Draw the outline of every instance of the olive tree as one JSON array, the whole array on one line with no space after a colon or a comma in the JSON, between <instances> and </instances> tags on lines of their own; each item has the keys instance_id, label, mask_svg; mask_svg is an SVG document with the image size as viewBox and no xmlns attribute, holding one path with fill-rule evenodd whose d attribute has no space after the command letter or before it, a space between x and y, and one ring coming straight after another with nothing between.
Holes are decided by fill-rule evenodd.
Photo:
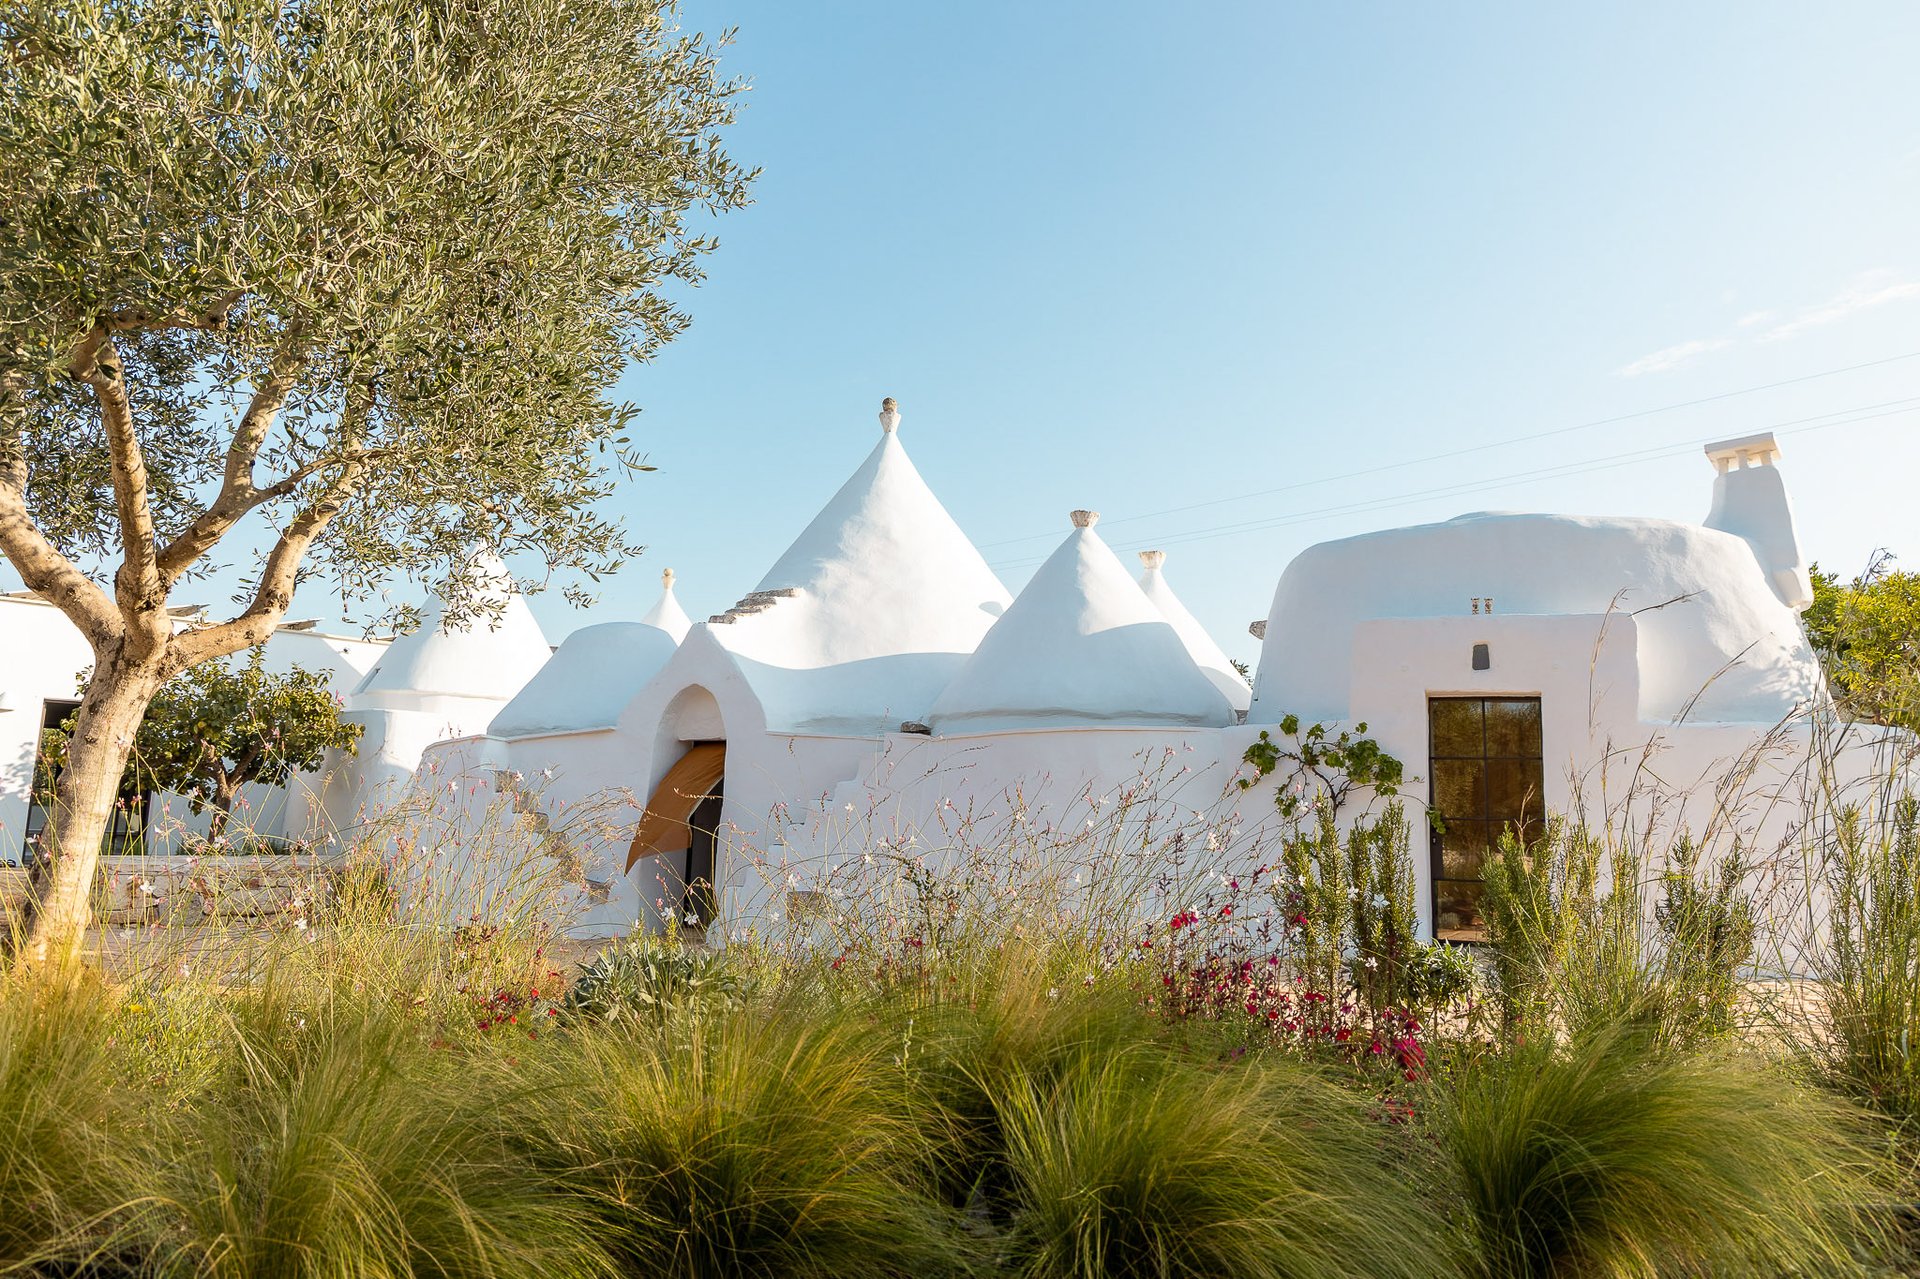
<instances>
[{"instance_id":1,"label":"olive tree","mask_svg":"<svg viewBox=\"0 0 1920 1279\"><path fill-rule=\"evenodd\" d=\"M113 793L149 701L178 672L265 641L306 575L321 574L352 598L398 572L434 568L455 623L492 606L465 564L478 546L540 566L529 586L609 572L634 550L596 503L640 461L624 433L635 411L608 398L617 377L684 327L677 291L698 281L708 215L744 204L750 177L721 147L741 90L716 65L721 39L681 32L671 0L0 0L0 555L80 629L95 656L49 826L52 861L28 935L34 959L76 954ZM169 608L177 587L216 565L246 576L230 616L184 625Z\"/></svg>"}]
</instances>

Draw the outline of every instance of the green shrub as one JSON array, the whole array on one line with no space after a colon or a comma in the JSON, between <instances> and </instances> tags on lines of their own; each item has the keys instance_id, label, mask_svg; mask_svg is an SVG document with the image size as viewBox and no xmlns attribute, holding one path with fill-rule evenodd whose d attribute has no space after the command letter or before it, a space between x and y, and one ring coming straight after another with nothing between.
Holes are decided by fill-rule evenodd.
<instances>
[{"instance_id":1,"label":"green shrub","mask_svg":"<svg viewBox=\"0 0 1920 1279\"><path fill-rule=\"evenodd\" d=\"M1668 980L1666 1015L1684 1033L1692 1035L1723 1035L1733 1031L1745 973L1750 969L1756 934L1752 906L1744 892L1742 864L1737 849L1720 860L1711 882L1702 882L1698 872L1700 849L1682 832L1668 853L1668 868L1661 878L1664 892L1655 912L1660 934L1662 961Z\"/></svg>"},{"instance_id":2,"label":"green shrub","mask_svg":"<svg viewBox=\"0 0 1920 1279\"><path fill-rule=\"evenodd\" d=\"M1731 1030L1743 976L1751 961L1755 934L1737 849L1721 861L1712 884L1699 882L1699 850L1682 830L1667 850L1661 897L1648 909L1645 850L1629 836L1610 839L1555 817L1541 840L1523 845L1508 832L1487 862L1484 901L1504 1024L1510 1034L1535 1037L1560 1031L1578 1037L1629 1025L1672 1047Z\"/></svg>"},{"instance_id":3,"label":"green shrub","mask_svg":"<svg viewBox=\"0 0 1920 1279\"><path fill-rule=\"evenodd\" d=\"M1905 793L1876 821L1853 809L1840 814L1823 849L1831 904L1829 943L1817 966L1830 1030L1823 1043L1831 1076L1846 1089L1866 1099L1906 1127L1910 1137L1920 1135L1920 801Z\"/></svg>"},{"instance_id":4,"label":"green shrub","mask_svg":"<svg viewBox=\"0 0 1920 1279\"><path fill-rule=\"evenodd\" d=\"M1430 1277L1450 1270L1436 1218L1413 1189L1387 1166L1379 1128L1362 1117L1359 1098L1311 1076L1298 1064L1275 1058L1219 1070L1136 1049L1082 1060L1057 1081L1018 1081L999 1098L1015 1189L1015 1209L1001 1249L1004 1269L1031 1279L1179 1279L1207 1277Z\"/></svg>"},{"instance_id":5,"label":"green shrub","mask_svg":"<svg viewBox=\"0 0 1920 1279\"><path fill-rule=\"evenodd\" d=\"M1565 1051L1537 1042L1508 1053L1461 1062L1449 1083L1437 1127L1464 1205L1466 1221L1486 1274L1501 1279L1570 1274L1630 1277L1703 1274L1831 1275L1851 1272L1853 1246L1870 1232L1861 1210L1875 1200L1874 1163L1862 1150L1853 1112L1745 1058L1722 1052L1673 1053L1654 1050L1642 1036L1620 1032L1587 1037Z\"/></svg>"},{"instance_id":6,"label":"green shrub","mask_svg":"<svg viewBox=\"0 0 1920 1279\"><path fill-rule=\"evenodd\" d=\"M603 1022L640 1021L657 1024L678 1011L724 1012L739 1005L744 990L735 966L717 953L687 948L675 940L636 937L598 955L581 970L566 995L562 1008L568 1013Z\"/></svg>"},{"instance_id":7,"label":"green shrub","mask_svg":"<svg viewBox=\"0 0 1920 1279\"><path fill-rule=\"evenodd\" d=\"M1481 973L1471 952L1463 947L1441 943L1425 943L1411 947L1404 962L1402 1002L1404 1006L1419 1009L1443 1009L1470 999L1481 984Z\"/></svg>"},{"instance_id":8,"label":"green shrub","mask_svg":"<svg viewBox=\"0 0 1920 1279\"><path fill-rule=\"evenodd\" d=\"M638 1025L602 1027L568 1037L564 1050L525 1065L537 1116L527 1138L540 1163L569 1182L595 1217L594 1230L625 1274L640 1276L878 1277L911 1275L923 1279L962 1270L965 1251L945 1212L916 1183L920 1139L904 1108L899 1069L871 1025L835 1017L750 1009L647 1032Z\"/></svg>"}]
</instances>

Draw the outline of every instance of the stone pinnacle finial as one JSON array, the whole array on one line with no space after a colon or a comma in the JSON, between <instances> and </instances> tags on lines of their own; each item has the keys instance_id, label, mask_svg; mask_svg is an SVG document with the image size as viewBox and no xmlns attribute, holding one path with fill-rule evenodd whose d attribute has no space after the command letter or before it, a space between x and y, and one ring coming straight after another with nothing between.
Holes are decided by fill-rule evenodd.
<instances>
[{"instance_id":1,"label":"stone pinnacle finial","mask_svg":"<svg viewBox=\"0 0 1920 1279\"><path fill-rule=\"evenodd\" d=\"M896 399L890 395L883 399L879 418L884 433L891 434L896 430L900 420L900 415Z\"/></svg>"},{"instance_id":2,"label":"stone pinnacle finial","mask_svg":"<svg viewBox=\"0 0 1920 1279\"><path fill-rule=\"evenodd\" d=\"M1138 553L1140 561L1147 570L1156 570L1162 567L1166 558L1166 553L1162 550L1146 550Z\"/></svg>"},{"instance_id":3,"label":"stone pinnacle finial","mask_svg":"<svg viewBox=\"0 0 1920 1279\"><path fill-rule=\"evenodd\" d=\"M1090 510L1079 509L1071 512L1070 517L1073 526L1077 528L1090 528L1098 523L1100 516L1099 512Z\"/></svg>"},{"instance_id":4,"label":"stone pinnacle finial","mask_svg":"<svg viewBox=\"0 0 1920 1279\"><path fill-rule=\"evenodd\" d=\"M661 579L663 589L671 590L675 580L675 571L669 567L662 572Z\"/></svg>"}]
</instances>

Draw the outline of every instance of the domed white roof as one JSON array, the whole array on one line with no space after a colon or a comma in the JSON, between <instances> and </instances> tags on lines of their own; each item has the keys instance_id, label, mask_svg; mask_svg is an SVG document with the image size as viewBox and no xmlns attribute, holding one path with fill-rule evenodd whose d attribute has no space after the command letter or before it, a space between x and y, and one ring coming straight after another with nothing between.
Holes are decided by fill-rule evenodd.
<instances>
[{"instance_id":1,"label":"domed white roof","mask_svg":"<svg viewBox=\"0 0 1920 1279\"><path fill-rule=\"evenodd\" d=\"M879 732L920 717L1011 601L1006 590L915 469L894 431L900 417L889 399L882 413L883 434L879 444L747 597L709 622L715 637L736 657L761 701L772 731Z\"/></svg>"},{"instance_id":2,"label":"domed white roof","mask_svg":"<svg viewBox=\"0 0 1920 1279\"><path fill-rule=\"evenodd\" d=\"M627 703L670 659L678 647L674 635L648 623L615 622L583 627L567 637L544 666L492 721L487 730L491 736L507 737L586 730L612 726Z\"/></svg>"},{"instance_id":3,"label":"domed white roof","mask_svg":"<svg viewBox=\"0 0 1920 1279\"><path fill-rule=\"evenodd\" d=\"M1195 663L1181 639L1093 529L1096 513L1074 512L1075 530L1042 566L931 709L929 724L938 732L976 732L1098 724L1225 726L1236 721L1232 706Z\"/></svg>"},{"instance_id":4,"label":"domed white roof","mask_svg":"<svg viewBox=\"0 0 1920 1279\"><path fill-rule=\"evenodd\" d=\"M640 620L640 624L655 628L668 634L676 645L685 638L692 625L691 620L677 601L674 592L675 573L669 568L662 572L662 593L654 605Z\"/></svg>"},{"instance_id":5,"label":"domed white roof","mask_svg":"<svg viewBox=\"0 0 1920 1279\"><path fill-rule=\"evenodd\" d=\"M492 554L482 554L466 570L480 597L499 609L497 619L482 613L450 629L441 599L430 601L418 630L396 639L354 691L355 705L400 704L426 697L476 698L505 702L513 698L544 665L552 651L505 566Z\"/></svg>"},{"instance_id":6,"label":"domed white roof","mask_svg":"<svg viewBox=\"0 0 1920 1279\"><path fill-rule=\"evenodd\" d=\"M1246 711L1250 705L1252 689L1221 648L1172 591L1163 574L1165 551L1149 550L1138 553L1144 568L1138 585L1161 615L1174 629L1197 665L1222 693L1236 711Z\"/></svg>"},{"instance_id":7,"label":"domed white roof","mask_svg":"<svg viewBox=\"0 0 1920 1279\"><path fill-rule=\"evenodd\" d=\"M1638 642L1641 716L1649 722L1666 722L1685 712L1694 721L1774 723L1821 689L1821 674L1794 612L1776 592L1750 541L1731 533L1666 520L1530 514L1480 514L1438 523L1372 533L1309 547L1290 563L1277 586L1268 621L1249 720L1267 723L1289 712L1320 720L1347 715L1355 628L1364 620L1468 616L1470 598L1491 600L1490 628L1513 616L1603 616L1611 612L1633 613Z\"/></svg>"}]
</instances>

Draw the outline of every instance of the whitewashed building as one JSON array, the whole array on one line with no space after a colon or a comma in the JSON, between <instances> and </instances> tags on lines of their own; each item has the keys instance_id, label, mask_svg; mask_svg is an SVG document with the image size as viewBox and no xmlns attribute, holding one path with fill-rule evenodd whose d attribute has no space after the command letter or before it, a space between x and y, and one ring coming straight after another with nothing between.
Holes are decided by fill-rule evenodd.
<instances>
[{"instance_id":1,"label":"whitewashed building","mask_svg":"<svg viewBox=\"0 0 1920 1279\"><path fill-rule=\"evenodd\" d=\"M1189 791L1271 814L1271 793L1234 789L1248 744L1288 715L1367 729L1407 766L1406 799L1441 813L1445 830L1416 859L1424 927L1445 938L1475 935L1481 858L1509 824L1534 831L1549 811L1607 815L1657 784L1661 821L1701 828L1745 819L1722 783L1734 774L1778 800L1808 748L1803 713L1825 699L1821 671L1797 620L1811 593L1770 435L1710 447L1713 489L1706 522L1489 513L1329 542L1305 550L1279 577L1251 689L1174 594L1155 552L1137 580L1099 536L1095 512L1074 511L1064 542L1012 599L909 461L888 402L878 445L761 580L730 609L690 627L668 595L642 623L583 630L485 728L431 747L421 768L458 808L487 800L486 789L448 779L481 778L548 815L542 829L568 832L567 813L613 794L625 797L619 820L573 827L571 851L596 887L581 926L599 933L761 911L879 823L896 838L1044 784L1062 793L1118 792L1156 751L1178 750ZM768 865L799 872L769 880Z\"/></svg>"}]
</instances>

